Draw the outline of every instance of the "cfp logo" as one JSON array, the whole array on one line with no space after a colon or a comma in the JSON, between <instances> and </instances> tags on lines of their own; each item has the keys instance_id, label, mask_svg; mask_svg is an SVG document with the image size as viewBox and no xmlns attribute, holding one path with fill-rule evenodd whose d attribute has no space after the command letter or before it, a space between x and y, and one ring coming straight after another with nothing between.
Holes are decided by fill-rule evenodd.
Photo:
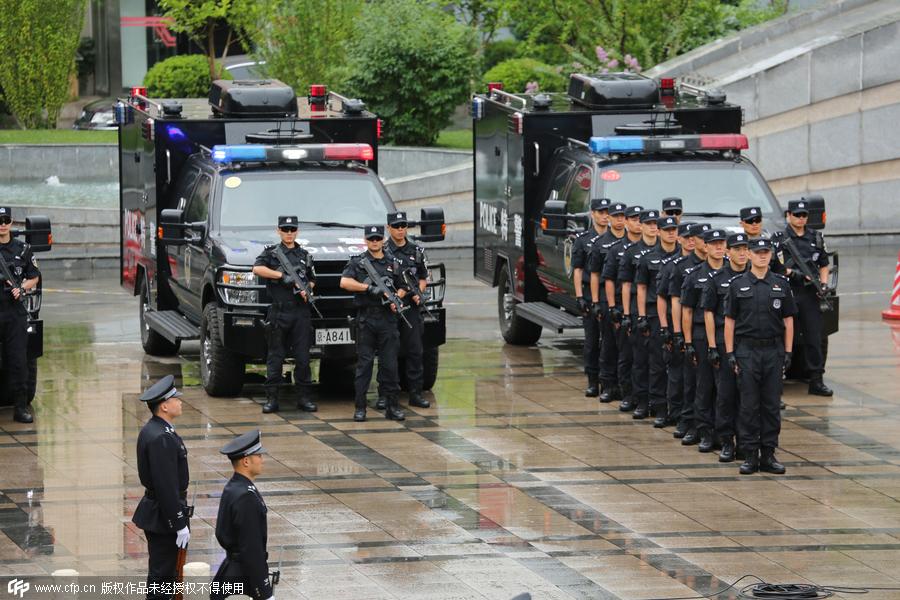
<instances>
[{"instance_id":1,"label":"cfp logo","mask_svg":"<svg viewBox=\"0 0 900 600\"><path fill-rule=\"evenodd\" d=\"M23 580L13 579L8 582L7 589L8 594L22 598L26 591L30 590L30 584Z\"/></svg>"}]
</instances>

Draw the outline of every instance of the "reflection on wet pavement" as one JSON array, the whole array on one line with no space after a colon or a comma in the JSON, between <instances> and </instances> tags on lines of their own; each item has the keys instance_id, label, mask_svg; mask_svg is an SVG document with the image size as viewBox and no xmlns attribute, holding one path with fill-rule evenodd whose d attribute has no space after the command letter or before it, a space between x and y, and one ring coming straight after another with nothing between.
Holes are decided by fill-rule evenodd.
<instances>
[{"instance_id":1,"label":"reflection on wet pavement","mask_svg":"<svg viewBox=\"0 0 900 600\"><path fill-rule=\"evenodd\" d=\"M252 384L236 399L209 398L197 385L196 347L173 359L146 359L136 341L136 306L111 280L89 283L102 294L77 294L89 284L59 282L45 300L46 354L41 361L37 421L32 425L13 424L8 409L0 413L0 574L45 574L64 567L95 575L144 574L146 542L129 520L142 492L135 467L134 443L148 411L135 400L145 382L171 372L185 388L184 416L175 424L188 445L192 479L197 482L197 504L188 559L217 565L224 557L213 536L218 499L231 467L217 452L235 433L259 426L269 453L260 486L269 508L269 549L272 560L284 559L278 598L353 598L506 599L527 590L536 598L651 598L707 594L749 572L774 581L900 586L900 448L896 352L889 332L860 302L842 301L847 315L830 349L828 381L837 390L833 399L807 396L803 384L787 384L781 456L789 475L738 477L737 468L674 442L670 434L583 396L579 341L550 335L536 348L509 348L480 326L493 310L493 291L473 283L465 304L457 305L455 337L441 351L441 371L429 409L414 409L403 424L384 420L372 409L368 423L353 423L350 399L324 393L314 415L290 409L272 416L260 413L261 387ZM898 592L881 591L866 598L899 598Z\"/></svg>"}]
</instances>

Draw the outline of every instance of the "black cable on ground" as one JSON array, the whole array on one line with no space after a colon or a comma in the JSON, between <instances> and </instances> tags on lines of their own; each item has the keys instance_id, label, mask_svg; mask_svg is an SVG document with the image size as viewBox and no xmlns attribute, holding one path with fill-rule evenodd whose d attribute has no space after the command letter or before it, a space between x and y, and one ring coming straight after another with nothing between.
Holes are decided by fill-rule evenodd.
<instances>
[{"instance_id":1,"label":"black cable on ground","mask_svg":"<svg viewBox=\"0 0 900 600\"><path fill-rule=\"evenodd\" d=\"M738 590L738 597L744 600L765 600L769 599L780 600L816 600L828 598L836 594L863 594L876 590L885 590L900 591L900 586L866 586L862 587L808 584L804 583L796 584L778 584L766 582L758 576L751 574L742 576L731 584L724 588L706 595L654 598L649 600L707 600L723 594L735 588L742 581L749 578L754 579L758 582L746 585Z\"/></svg>"}]
</instances>

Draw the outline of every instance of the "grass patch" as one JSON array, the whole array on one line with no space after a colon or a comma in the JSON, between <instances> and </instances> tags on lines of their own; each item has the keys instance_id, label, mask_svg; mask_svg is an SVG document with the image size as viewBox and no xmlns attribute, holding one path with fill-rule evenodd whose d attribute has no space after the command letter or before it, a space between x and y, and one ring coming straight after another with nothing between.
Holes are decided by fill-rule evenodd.
<instances>
[{"instance_id":1,"label":"grass patch","mask_svg":"<svg viewBox=\"0 0 900 600\"><path fill-rule=\"evenodd\" d=\"M92 144L117 143L117 131L104 131L61 129L30 130L8 129L2 129L0 133L0 144Z\"/></svg>"},{"instance_id":2,"label":"grass patch","mask_svg":"<svg viewBox=\"0 0 900 600\"><path fill-rule=\"evenodd\" d=\"M441 147L455 149L472 150L472 131L467 129L463 130L445 130L440 132L436 144L437 147Z\"/></svg>"}]
</instances>

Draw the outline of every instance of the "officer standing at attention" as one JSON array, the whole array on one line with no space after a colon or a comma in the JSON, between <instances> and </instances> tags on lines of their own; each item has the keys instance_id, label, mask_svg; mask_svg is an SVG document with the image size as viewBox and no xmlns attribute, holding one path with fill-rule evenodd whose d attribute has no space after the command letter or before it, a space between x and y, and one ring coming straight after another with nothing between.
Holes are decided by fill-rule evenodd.
<instances>
[{"instance_id":1,"label":"officer standing at attention","mask_svg":"<svg viewBox=\"0 0 900 600\"><path fill-rule=\"evenodd\" d=\"M219 592L211 594L210 599L217 600L232 595L247 595L256 600L265 600L274 598L267 560L267 508L254 482L263 470L263 455L266 451L261 444L261 435L258 429L238 436L219 451L231 460L234 472L223 491L218 510L215 534L218 542L227 553L213 580L214 584L218 583ZM234 591L235 584L239 584L243 591ZM225 587L230 587L231 593L223 593Z\"/></svg>"},{"instance_id":2,"label":"officer standing at attention","mask_svg":"<svg viewBox=\"0 0 900 600\"><path fill-rule=\"evenodd\" d=\"M825 361L822 346L823 312L816 290L827 288L829 276L829 260L823 236L821 232L807 228L809 210L807 202L803 199L789 202L787 213L788 226L783 233L773 237L773 243L778 245L777 249L784 259L785 274L789 279L798 309L798 325L803 337L804 356L809 377L808 394L831 397L834 391L823 383ZM817 278L811 281L805 277L797 266L802 263L807 265L809 269ZM795 257L785 244L784 240L791 240L799 255Z\"/></svg>"},{"instance_id":3,"label":"officer standing at attention","mask_svg":"<svg viewBox=\"0 0 900 600\"><path fill-rule=\"evenodd\" d=\"M735 445L736 421L739 402L739 395L735 375L730 368L721 366L724 349L724 328L726 299L732 280L745 271L749 257L748 246L748 236L744 233L729 235L727 239L728 260L722 268L715 272L709 285L704 288L700 302L700 306L704 311L706 331L709 344L707 359L715 370L716 384L715 417L715 432L722 445L718 462L732 462L735 457Z\"/></svg>"},{"instance_id":4,"label":"officer standing at attention","mask_svg":"<svg viewBox=\"0 0 900 600\"><path fill-rule=\"evenodd\" d=\"M145 490L131 521L145 533L149 553L147 582L148 590L153 583L163 587L174 586L178 549L187 547L190 538L189 519L194 508L186 506L186 498L189 481L189 473L186 447L173 426L173 421L182 414L181 395L174 386L174 376L167 375L145 391L139 398L152 411L152 416L140 431L137 441L137 464L139 479ZM148 592L147 598L170 598L169 594Z\"/></svg>"},{"instance_id":5,"label":"officer standing at attention","mask_svg":"<svg viewBox=\"0 0 900 600\"><path fill-rule=\"evenodd\" d=\"M403 421L406 415L398 408L397 393L399 389L397 368L399 345L397 306L387 303L387 299L370 280L361 261L367 260L378 274L393 287L398 298L402 299L406 295L398 261L388 256L383 252L384 228L381 224L365 226L365 240L367 251L351 258L344 269L340 281L341 289L354 293L354 302L357 309L357 362L355 380L355 421L366 421L366 395L371 379L376 350L379 357L379 379L382 383L386 399L385 417L392 420Z\"/></svg>"},{"instance_id":6,"label":"officer standing at attention","mask_svg":"<svg viewBox=\"0 0 900 600\"><path fill-rule=\"evenodd\" d=\"M20 280L14 282L4 281L0 293L0 358L0 363L6 365L8 373L8 387L14 409L14 421L22 423L32 423L34 419L26 392L27 312L23 303L25 294L37 286L40 276L30 245L11 237L12 213L10 207L0 207L0 253L11 274Z\"/></svg>"},{"instance_id":7,"label":"officer standing at attention","mask_svg":"<svg viewBox=\"0 0 900 600\"><path fill-rule=\"evenodd\" d=\"M654 427L660 428L679 423L681 413L683 409L683 348L676 349L674 345L674 332L670 288L671 277L675 269L683 262L692 258L696 240L688 233L695 222L681 222L677 229L677 243L680 248L680 255L673 256L664 262L657 276L657 315L660 321L660 337L663 361L667 365L666 410L665 418L655 417ZM677 427L673 435L677 439L683 438L687 430Z\"/></svg>"},{"instance_id":8,"label":"officer standing at attention","mask_svg":"<svg viewBox=\"0 0 900 600\"><path fill-rule=\"evenodd\" d=\"M309 353L312 333L311 312L306 292L297 292L296 273L286 273L274 253L279 247L288 260L307 281L311 289L315 286L316 275L312 257L305 249L295 243L298 231L298 220L296 216L279 216L277 230L281 240L280 244L266 247L254 262L253 273L266 280L266 289L272 302L267 317L267 374L265 386L267 400L262 409L263 413L279 412L278 389L283 383L283 362L288 351L292 349L295 362L294 380L298 396L297 407L303 411L315 412L318 406L310 400L311 378Z\"/></svg>"},{"instance_id":9,"label":"officer standing at attention","mask_svg":"<svg viewBox=\"0 0 900 600\"><path fill-rule=\"evenodd\" d=\"M763 220L761 207L756 206L751 206L740 209L740 224L748 238L751 241L762 237L763 227ZM773 254L770 269L774 272L780 274L785 274L785 270L784 266L777 258L775 245L773 239Z\"/></svg>"},{"instance_id":10,"label":"officer standing at attention","mask_svg":"<svg viewBox=\"0 0 900 600\"><path fill-rule=\"evenodd\" d=\"M681 249L676 241L678 224L675 217L670 216L659 220L659 244L651 251L640 257L635 278L637 289L637 311L638 315L635 326L636 332L647 340L645 344L647 359L649 411L656 419L653 426L664 427L667 415L666 404L666 367L663 357L663 341L660 328L660 321L657 311L657 282L659 273L666 263L680 255ZM647 416L639 403L632 418L641 419Z\"/></svg>"},{"instance_id":11,"label":"officer standing at attention","mask_svg":"<svg viewBox=\"0 0 900 600\"><path fill-rule=\"evenodd\" d=\"M389 238L386 244L386 253L396 259L402 269L410 274L418 287L404 301L413 308L405 313L411 328L398 319L400 347L405 348L405 363L409 394L409 406L429 409L431 403L422 396L423 380L423 346L424 324L422 313L417 307L421 302L421 295L426 290L428 273L424 248L407 240L408 222L405 212L387 213L387 218ZM380 393L376 408L380 410L385 408L386 402L385 396Z\"/></svg>"},{"instance_id":12,"label":"officer standing at attention","mask_svg":"<svg viewBox=\"0 0 900 600\"><path fill-rule=\"evenodd\" d=\"M695 392L693 398L686 398L685 402L694 401L694 424L699 440L698 450L704 453L711 452L716 442L713 437L715 422L715 379L713 366L708 359L708 348L710 343L706 333L705 316L700 302L705 288L709 286L716 271L722 268L726 247L727 232L722 229L711 229L704 234L707 256L706 262L693 269L685 278L682 288L681 300L682 312L682 324L685 340L685 362L694 367L695 376L694 383Z\"/></svg>"},{"instance_id":13,"label":"officer standing at attention","mask_svg":"<svg viewBox=\"0 0 900 600\"><path fill-rule=\"evenodd\" d=\"M682 199L677 197L667 197L662 200L661 211L663 216L675 218L676 225L680 224L683 210L683 206Z\"/></svg>"},{"instance_id":14,"label":"officer standing at attention","mask_svg":"<svg viewBox=\"0 0 900 600\"><path fill-rule=\"evenodd\" d=\"M609 306L605 292L601 283L601 277L608 254L626 235L625 215L626 205L619 202L609 204L609 227L606 233L594 244L589 258L591 305L593 315L600 323L600 334L601 342L599 372L601 387L599 398L600 402L607 403L621 398L617 372L618 346L613 325L609 313Z\"/></svg>"},{"instance_id":15,"label":"officer standing at attention","mask_svg":"<svg viewBox=\"0 0 900 600\"><path fill-rule=\"evenodd\" d=\"M745 460L740 467L740 474L751 474L759 470L776 474L785 474L785 467L775 459L775 455L781 424L780 403L783 373L790 367L794 328L793 321L797 309L787 278L771 272L769 267L772 251L771 240L761 238L750 242L751 268L732 280L726 301L724 335L727 365L737 376L740 398L738 425L738 440Z\"/></svg>"},{"instance_id":16,"label":"officer standing at attention","mask_svg":"<svg viewBox=\"0 0 900 600\"><path fill-rule=\"evenodd\" d=\"M653 209L640 211L641 239L626 250L619 262L618 280L622 282L622 301L625 314L623 321L629 324L630 345L632 353L632 388L635 407L634 407L633 419L645 419L649 413L649 365L648 348L650 329L646 318L639 323L639 297L635 283L636 274L641 257L658 248L658 229L659 211Z\"/></svg>"},{"instance_id":17,"label":"officer standing at attention","mask_svg":"<svg viewBox=\"0 0 900 600\"><path fill-rule=\"evenodd\" d=\"M589 262L595 245L602 236L607 233L609 220L608 208L611 202L608 198L591 199L590 208L591 227L576 236L572 248L573 281L576 298L582 314L585 335L583 350L584 370L588 380L588 385L584 392L586 397L599 397L599 373L601 338L601 324L592 311Z\"/></svg>"},{"instance_id":18,"label":"officer standing at attention","mask_svg":"<svg viewBox=\"0 0 900 600\"><path fill-rule=\"evenodd\" d=\"M625 212L625 225L626 235L612 246L607 253L601 277L609 308L609 316L613 324L617 347L617 360L616 371L619 384L621 401L619 409L624 412L632 411L635 405L632 393L631 371L633 358L630 342L630 322L626 320L621 297L622 283L618 278L620 262L628 248L641 240L640 213L644 209L640 206L629 206Z\"/></svg>"}]
</instances>

